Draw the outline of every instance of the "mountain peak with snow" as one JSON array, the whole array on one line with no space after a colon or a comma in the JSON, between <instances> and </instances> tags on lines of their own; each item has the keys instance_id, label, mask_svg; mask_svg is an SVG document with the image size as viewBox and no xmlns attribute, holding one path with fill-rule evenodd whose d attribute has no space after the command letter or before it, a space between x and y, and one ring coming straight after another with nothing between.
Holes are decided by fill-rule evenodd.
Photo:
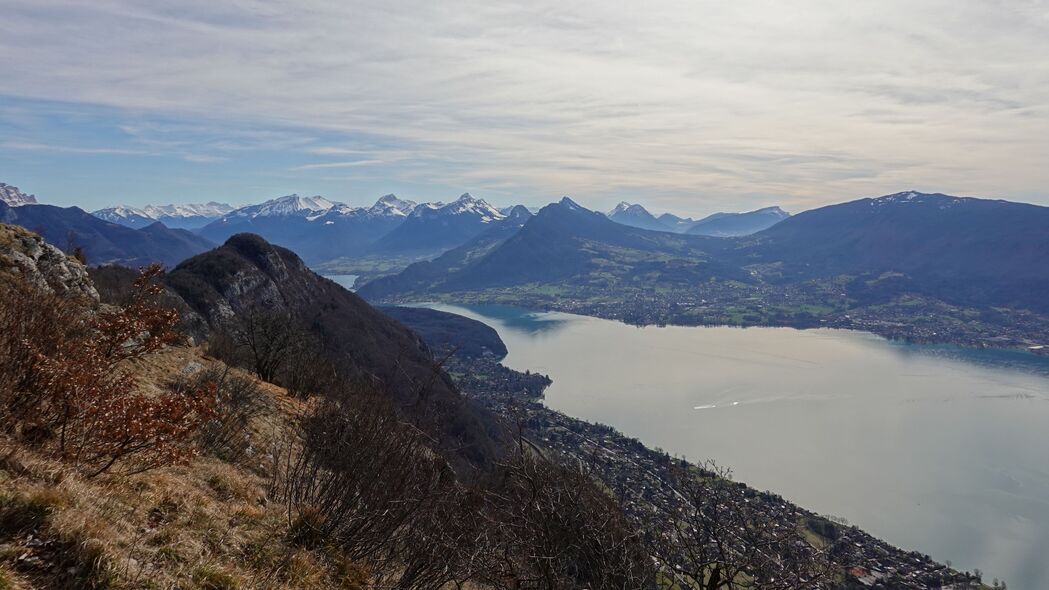
<instances>
[{"instance_id":1,"label":"mountain peak with snow","mask_svg":"<svg viewBox=\"0 0 1049 590\"><path fill-rule=\"evenodd\" d=\"M232 212L236 209L228 204L212 201L205 203L198 203L155 205L147 205L140 210L153 218L160 219L167 217L172 218L187 218L192 217L215 218Z\"/></svg>"},{"instance_id":2,"label":"mountain peak with snow","mask_svg":"<svg viewBox=\"0 0 1049 590\"><path fill-rule=\"evenodd\" d=\"M419 204L415 208L411 216L418 217L471 216L478 217L483 224L504 219L506 215L482 199L476 198L468 193L464 193L453 202L446 204L440 202Z\"/></svg>"},{"instance_id":3,"label":"mountain peak with snow","mask_svg":"<svg viewBox=\"0 0 1049 590\"><path fill-rule=\"evenodd\" d=\"M246 207L234 211L231 215L253 217L291 216L310 217L321 215L334 207L341 204L333 202L320 196L304 197L297 194L292 194L266 201L260 204Z\"/></svg>"},{"instance_id":4,"label":"mountain peak with snow","mask_svg":"<svg viewBox=\"0 0 1049 590\"><path fill-rule=\"evenodd\" d=\"M98 210L91 213L93 216L108 222L138 229L155 223L157 219L141 209L127 206L116 206Z\"/></svg>"},{"instance_id":5,"label":"mountain peak with snow","mask_svg":"<svg viewBox=\"0 0 1049 590\"><path fill-rule=\"evenodd\" d=\"M5 183L0 183L0 199L10 206L15 207L34 204L38 203L35 195L27 194L20 191L17 187L9 185Z\"/></svg>"},{"instance_id":6,"label":"mountain peak with snow","mask_svg":"<svg viewBox=\"0 0 1049 590\"><path fill-rule=\"evenodd\" d=\"M376 202L368 211L369 213L383 215L390 215L402 217L408 216L416 208L417 203L407 200L400 199L393 194L387 194L380 198Z\"/></svg>"},{"instance_id":7,"label":"mountain peak with snow","mask_svg":"<svg viewBox=\"0 0 1049 590\"><path fill-rule=\"evenodd\" d=\"M942 208L946 208L956 204L964 202L967 198L948 195L940 193L925 193L913 190L905 191L871 199L871 206L880 206L894 204L931 204Z\"/></svg>"}]
</instances>

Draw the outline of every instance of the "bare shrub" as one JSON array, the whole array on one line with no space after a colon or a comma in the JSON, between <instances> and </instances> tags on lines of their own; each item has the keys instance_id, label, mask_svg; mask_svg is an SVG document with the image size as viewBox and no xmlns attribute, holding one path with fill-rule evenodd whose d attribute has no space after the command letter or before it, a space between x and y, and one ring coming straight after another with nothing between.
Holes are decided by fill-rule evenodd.
<instances>
[{"instance_id":1,"label":"bare shrub","mask_svg":"<svg viewBox=\"0 0 1049 590\"><path fill-rule=\"evenodd\" d=\"M454 477L445 464L428 450L423 436L413 428L400 422L386 398L364 392L355 396L318 401L315 410L301 421L298 450L285 456L272 490L274 496L286 502L293 540L308 545L322 542L336 547L349 558L359 561L382 562L395 546L404 527L418 513L431 507L442 490Z\"/></svg>"},{"instance_id":2,"label":"bare shrub","mask_svg":"<svg viewBox=\"0 0 1049 590\"><path fill-rule=\"evenodd\" d=\"M273 399L259 387L255 381L231 373L228 368L213 368L205 369L172 384L172 390L178 392L189 392L200 391L210 386L214 387L215 406L210 418L201 425L198 435L199 445L202 451L210 453L226 461L235 462L242 460L251 446L250 431L253 421L273 410Z\"/></svg>"},{"instance_id":3,"label":"bare shrub","mask_svg":"<svg viewBox=\"0 0 1049 590\"><path fill-rule=\"evenodd\" d=\"M0 356L3 360L0 370L0 420L9 431L24 424L24 419L35 414L43 399L39 386L41 357L55 355L64 341L82 337L89 328L83 305L42 291L25 281L6 276L0 276Z\"/></svg>"},{"instance_id":4,"label":"bare shrub","mask_svg":"<svg viewBox=\"0 0 1049 590\"><path fill-rule=\"evenodd\" d=\"M189 393L166 393L155 397L138 393L136 380L124 364L151 354L178 338L173 330L178 314L155 304L159 289L152 282L161 270L155 266L146 269L135 283L134 295L128 305L92 311L65 299L34 297L32 289L24 286L4 290L4 297L18 297L12 304L13 309L30 310L28 320L7 312L0 314L0 333L5 334L2 346L11 350L16 361L0 367L9 423L26 441L49 448L54 455L83 469L90 477L108 471L118 463L123 463L127 474L186 459L196 452L191 439L199 425L211 415L214 388L208 387Z\"/></svg>"},{"instance_id":5,"label":"bare shrub","mask_svg":"<svg viewBox=\"0 0 1049 590\"><path fill-rule=\"evenodd\" d=\"M617 501L597 486L586 471L554 463L520 448L511 458L500 466L498 479L491 484L486 496L485 529L492 532L492 550L485 582L499 588L542 588L546 589L575 588L639 589L651 587L655 578L638 531L628 524Z\"/></svg>"}]
</instances>

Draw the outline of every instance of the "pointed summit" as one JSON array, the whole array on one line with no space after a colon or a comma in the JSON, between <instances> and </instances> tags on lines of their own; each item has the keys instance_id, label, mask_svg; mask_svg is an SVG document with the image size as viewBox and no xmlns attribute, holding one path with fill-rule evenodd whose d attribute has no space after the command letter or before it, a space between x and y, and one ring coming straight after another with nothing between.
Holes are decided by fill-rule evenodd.
<instances>
[{"instance_id":1,"label":"pointed summit","mask_svg":"<svg viewBox=\"0 0 1049 590\"><path fill-rule=\"evenodd\" d=\"M582 210L586 208L584 208L567 196L563 196L558 204L573 210Z\"/></svg>"},{"instance_id":2,"label":"pointed summit","mask_svg":"<svg viewBox=\"0 0 1049 590\"><path fill-rule=\"evenodd\" d=\"M401 199L392 194L387 194L380 198L376 202L367 212L380 215L392 215L402 217L409 215L417 206L415 202Z\"/></svg>"},{"instance_id":3,"label":"pointed summit","mask_svg":"<svg viewBox=\"0 0 1049 590\"><path fill-rule=\"evenodd\" d=\"M642 206L638 204L631 204L624 201L620 203L611 211L606 216L617 223L648 230L659 231L671 231L673 230L657 219Z\"/></svg>"}]
</instances>

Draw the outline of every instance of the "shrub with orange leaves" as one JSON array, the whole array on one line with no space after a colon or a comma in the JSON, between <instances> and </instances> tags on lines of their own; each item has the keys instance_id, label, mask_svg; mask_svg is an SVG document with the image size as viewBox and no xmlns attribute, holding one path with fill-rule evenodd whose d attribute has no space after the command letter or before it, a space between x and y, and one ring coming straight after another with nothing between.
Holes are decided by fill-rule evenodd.
<instances>
[{"instance_id":1,"label":"shrub with orange leaves","mask_svg":"<svg viewBox=\"0 0 1049 590\"><path fill-rule=\"evenodd\" d=\"M128 363L149 355L176 341L177 312L159 306L156 302L161 290L154 282L162 270L156 265L144 269L135 282L131 300L124 306L99 310L81 310L85 317L80 328L69 331L46 317L48 309L38 310L46 316L32 327L9 321L10 313L0 329L23 329L20 340L24 352L31 353L32 362L16 369L27 374L6 381L23 384L25 390L5 392L20 403L23 411L9 417L20 423L18 431L29 441L52 450L58 457L77 466L91 477L120 466L121 473L132 473L186 460L196 454L195 433L212 415L215 401L215 386L207 383L190 392L181 391L150 395L139 392L136 379ZM67 317L66 302L48 300L55 312ZM19 295L18 290L8 290L5 295ZM40 329L50 324L54 330Z\"/></svg>"}]
</instances>

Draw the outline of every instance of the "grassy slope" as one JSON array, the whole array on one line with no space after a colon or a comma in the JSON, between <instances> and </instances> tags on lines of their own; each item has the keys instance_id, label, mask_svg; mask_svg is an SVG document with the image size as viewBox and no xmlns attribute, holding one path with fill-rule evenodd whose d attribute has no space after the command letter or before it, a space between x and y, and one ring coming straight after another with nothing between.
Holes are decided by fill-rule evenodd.
<instances>
[{"instance_id":1,"label":"grassy slope","mask_svg":"<svg viewBox=\"0 0 1049 590\"><path fill-rule=\"evenodd\" d=\"M281 505L267 501L269 450L281 442L279 432L305 408L279 388L262 382L259 387L271 398L270 411L253 422L250 435L257 453L237 465L203 455L187 465L164 468L129 477L104 476L88 480L63 465L0 437L0 590L65 587L221 589L230 588L367 588L367 576L363 569L321 550L308 551L289 546L285 541L289 521ZM174 347L136 367L144 387L159 389L187 368L218 363L203 357L197 348Z\"/></svg>"}]
</instances>

